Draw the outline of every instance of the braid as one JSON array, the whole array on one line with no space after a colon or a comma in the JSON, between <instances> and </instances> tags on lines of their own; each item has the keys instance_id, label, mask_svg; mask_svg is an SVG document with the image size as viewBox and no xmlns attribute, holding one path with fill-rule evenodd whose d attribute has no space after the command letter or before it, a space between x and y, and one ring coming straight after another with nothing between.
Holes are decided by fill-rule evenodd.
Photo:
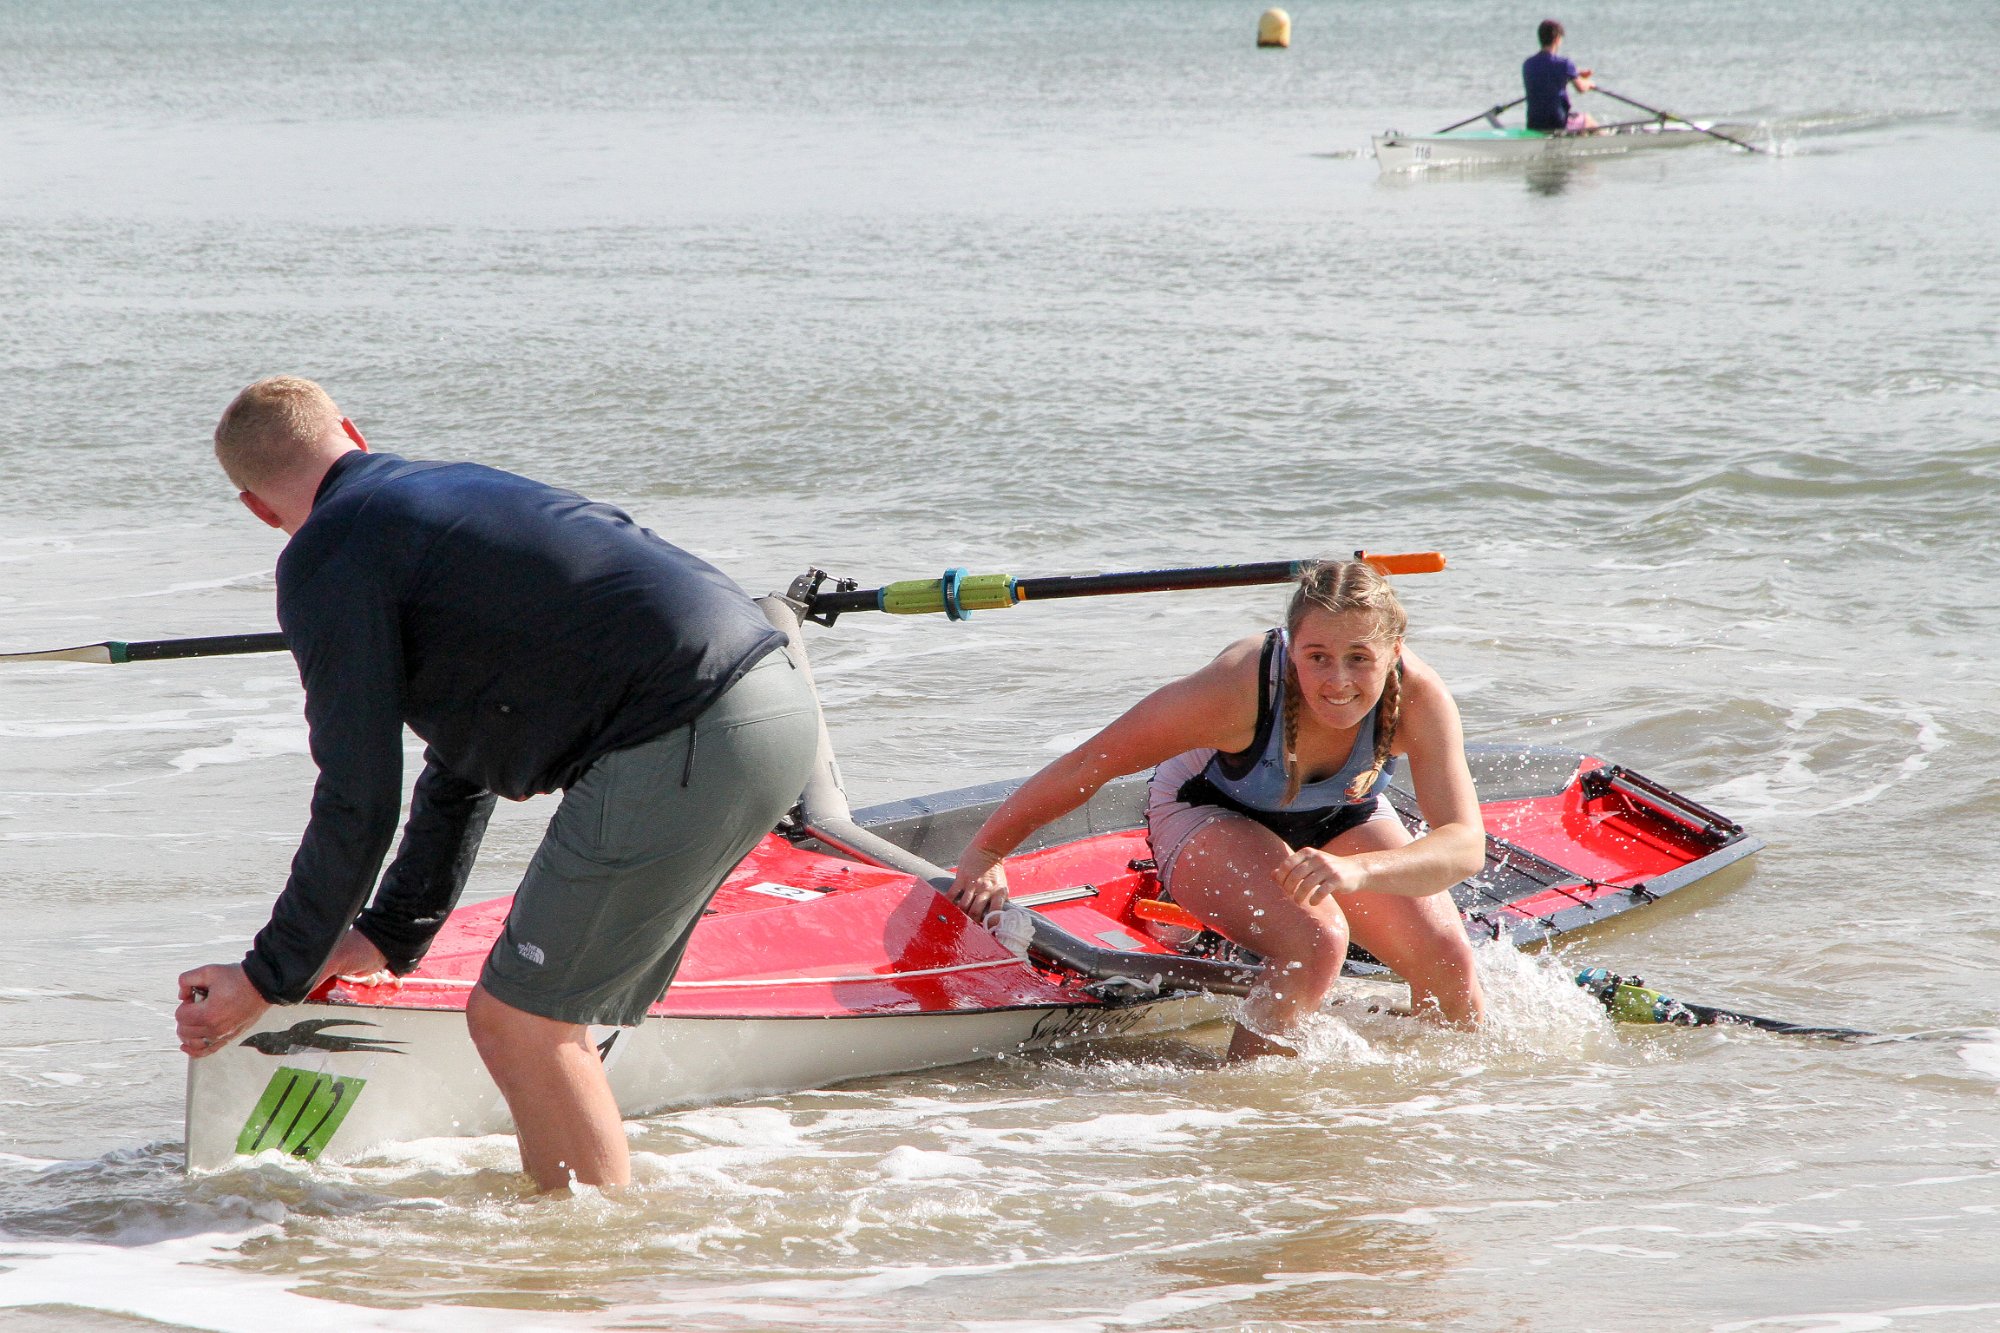
<instances>
[{"instance_id":1,"label":"braid","mask_svg":"<svg viewBox=\"0 0 2000 1333\"><path fill-rule=\"evenodd\" d=\"M1283 710L1284 716L1281 754L1286 786L1281 805L1287 807L1295 800L1301 788L1303 776L1296 754L1299 715L1303 709L1303 698L1296 672L1287 660L1284 672Z\"/></svg>"},{"instance_id":2,"label":"braid","mask_svg":"<svg viewBox=\"0 0 2000 1333\"><path fill-rule=\"evenodd\" d=\"M1380 702L1375 734L1372 768L1356 776L1347 793L1350 801L1359 801L1365 797L1390 760L1395 734L1399 723L1402 704L1402 664L1399 658L1389 672Z\"/></svg>"}]
</instances>

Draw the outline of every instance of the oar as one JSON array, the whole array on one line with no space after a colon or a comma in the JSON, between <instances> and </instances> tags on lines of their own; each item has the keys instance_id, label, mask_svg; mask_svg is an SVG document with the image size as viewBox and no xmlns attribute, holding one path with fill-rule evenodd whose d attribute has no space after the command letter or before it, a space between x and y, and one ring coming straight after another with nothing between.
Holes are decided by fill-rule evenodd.
<instances>
[{"instance_id":1,"label":"oar","mask_svg":"<svg viewBox=\"0 0 2000 1333\"><path fill-rule=\"evenodd\" d=\"M1234 587L1295 581L1311 560L1268 562L1083 575L1018 578L1004 574L973 575L955 568L939 578L896 582L873 589L861 589L844 580L831 591L819 590L826 574L816 569L793 586L792 598L805 603L811 618L825 624L847 612L882 611L894 614L943 613L955 621L979 610L1007 608L1022 602L1133 593ZM1438 572L1446 566L1445 557L1437 552L1379 555L1356 551L1355 556L1386 576Z\"/></svg>"},{"instance_id":2,"label":"oar","mask_svg":"<svg viewBox=\"0 0 2000 1333\"><path fill-rule=\"evenodd\" d=\"M1805 1025L1674 999L1645 986L1642 978L1621 976L1595 966L1578 972L1575 983L1597 998L1616 1021L1640 1024L1658 1024L1690 1027L1739 1025L1787 1035L1841 1039L1871 1038L1878 1034L1856 1029Z\"/></svg>"},{"instance_id":3,"label":"oar","mask_svg":"<svg viewBox=\"0 0 2000 1333\"><path fill-rule=\"evenodd\" d=\"M1300 560L1115 573L1018 579L1008 575L968 575L962 570L950 570L940 579L902 581L863 591L846 580L832 592L818 591L826 573L816 569L793 585L793 597L806 603L811 618L830 625L840 613L875 609L896 614L946 613L951 619L963 619L974 610L1004 608L1023 601L1158 591L1233 587L1294 581L1310 561ZM59 649L0 654L0 662L69 661L104 664L282 651L287 647L280 633L258 633L150 641L110 641ZM1447 561L1439 552L1376 555L1357 551L1355 556L1386 576L1442 571Z\"/></svg>"},{"instance_id":4,"label":"oar","mask_svg":"<svg viewBox=\"0 0 2000 1333\"><path fill-rule=\"evenodd\" d=\"M104 664L283 651L286 647L283 635L277 632L132 642L113 640L68 648L16 653L0 654L0 662L69 661Z\"/></svg>"},{"instance_id":5,"label":"oar","mask_svg":"<svg viewBox=\"0 0 2000 1333\"><path fill-rule=\"evenodd\" d=\"M1738 139L1714 131L1676 114L1653 107L1598 86L1594 91L1665 121L1670 120L1678 121L1702 133L1752 152L1769 155L1768 151Z\"/></svg>"},{"instance_id":6,"label":"oar","mask_svg":"<svg viewBox=\"0 0 2000 1333\"><path fill-rule=\"evenodd\" d=\"M1497 105L1444 128L1434 133L1443 134L1458 129L1482 119L1493 121L1497 128L1497 116L1525 102L1526 96L1502 105Z\"/></svg>"}]
</instances>

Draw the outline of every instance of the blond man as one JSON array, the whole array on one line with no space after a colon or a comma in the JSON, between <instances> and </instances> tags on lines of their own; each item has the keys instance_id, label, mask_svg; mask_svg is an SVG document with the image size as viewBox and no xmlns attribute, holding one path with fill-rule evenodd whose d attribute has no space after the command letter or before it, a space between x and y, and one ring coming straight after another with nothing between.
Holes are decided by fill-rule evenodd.
<instances>
[{"instance_id":1,"label":"blond man","mask_svg":"<svg viewBox=\"0 0 2000 1333\"><path fill-rule=\"evenodd\" d=\"M183 1051L200 1059L245 1032L273 1004L298 1003L327 975L414 970L463 888L495 799L564 792L466 1008L470 1034L516 1120L524 1168L545 1191L577 1183L617 1189L630 1179L626 1140L588 1025L638 1023L666 989L701 910L732 867L797 799L813 758L818 726L810 691L754 603L719 570L639 527L620 510L513 474L470 463L417 462L374 452L317 383L280 376L244 388L215 428L215 454L249 511L290 538L277 563L278 619L300 671L317 777L309 822L271 917L242 962L201 966L181 975L177 1025ZM401 811L404 727L427 743L398 854L376 883Z\"/></svg>"}]
</instances>

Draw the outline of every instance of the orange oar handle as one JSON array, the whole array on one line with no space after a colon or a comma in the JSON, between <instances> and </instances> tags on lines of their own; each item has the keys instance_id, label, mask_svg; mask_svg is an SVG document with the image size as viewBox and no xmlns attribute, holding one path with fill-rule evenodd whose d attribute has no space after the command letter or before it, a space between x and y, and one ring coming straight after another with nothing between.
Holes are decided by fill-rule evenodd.
<instances>
[{"instance_id":1,"label":"orange oar handle","mask_svg":"<svg viewBox=\"0 0 2000 1333\"><path fill-rule=\"evenodd\" d=\"M1356 558L1368 564L1382 575L1402 575L1440 572L1445 569L1447 561L1442 553L1433 551L1396 554L1377 554L1357 552Z\"/></svg>"},{"instance_id":2,"label":"orange oar handle","mask_svg":"<svg viewBox=\"0 0 2000 1333\"><path fill-rule=\"evenodd\" d=\"M1141 920L1198 930L1205 929L1204 924L1196 917L1177 904L1163 900L1135 897L1130 904L1132 914Z\"/></svg>"}]
</instances>

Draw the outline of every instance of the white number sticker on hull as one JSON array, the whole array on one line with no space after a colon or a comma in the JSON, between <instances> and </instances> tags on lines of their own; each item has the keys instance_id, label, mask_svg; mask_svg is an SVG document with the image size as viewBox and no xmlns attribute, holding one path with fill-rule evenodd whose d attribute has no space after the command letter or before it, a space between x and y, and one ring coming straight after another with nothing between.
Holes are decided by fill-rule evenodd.
<instances>
[{"instance_id":1,"label":"white number sticker on hull","mask_svg":"<svg viewBox=\"0 0 2000 1333\"><path fill-rule=\"evenodd\" d=\"M798 887L772 882L760 882L741 886L746 891L800 902L815 901L827 891Z\"/></svg>"}]
</instances>

